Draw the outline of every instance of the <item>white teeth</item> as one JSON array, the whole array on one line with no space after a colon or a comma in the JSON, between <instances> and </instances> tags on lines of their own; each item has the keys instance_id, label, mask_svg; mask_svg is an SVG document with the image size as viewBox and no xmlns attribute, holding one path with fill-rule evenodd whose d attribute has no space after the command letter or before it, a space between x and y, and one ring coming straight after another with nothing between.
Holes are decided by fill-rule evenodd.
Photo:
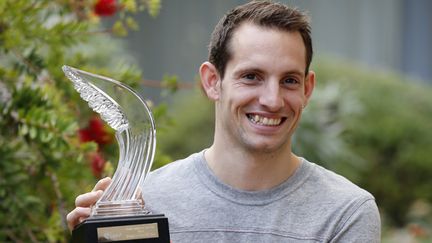
<instances>
[{"instance_id":1,"label":"white teeth","mask_svg":"<svg viewBox=\"0 0 432 243\"><path fill-rule=\"evenodd\" d=\"M248 116L251 121L257 124L262 125L271 126L275 126L280 124L282 119L280 118L272 118L264 117L257 115L250 115Z\"/></svg>"}]
</instances>

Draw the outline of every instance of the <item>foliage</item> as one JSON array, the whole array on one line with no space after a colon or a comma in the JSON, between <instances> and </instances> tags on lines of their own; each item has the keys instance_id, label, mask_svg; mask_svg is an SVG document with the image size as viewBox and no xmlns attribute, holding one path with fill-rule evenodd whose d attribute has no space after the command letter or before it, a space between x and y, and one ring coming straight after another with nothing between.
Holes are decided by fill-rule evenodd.
<instances>
[{"instance_id":1,"label":"foliage","mask_svg":"<svg viewBox=\"0 0 432 243\"><path fill-rule=\"evenodd\" d=\"M342 135L347 131L347 126L356 116L364 112L363 104L356 97L352 91L344 89L340 83L331 81L324 85L318 85L313 92L311 100L305 109L303 115L301 122L294 136L293 147L294 153L307 157L307 159L335 171L341 171L346 176L352 179L358 179L359 173L363 168L365 161L349 147L349 145Z\"/></svg>"},{"instance_id":2,"label":"foliage","mask_svg":"<svg viewBox=\"0 0 432 243\"><path fill-rule=\"evenodd\" d=\"M300 125L294 139L294 151L304 157L342 174L372 193L375 197L386 222L401 226L413 220L409 216L413 204L421 200L432 203L432 162L430 150L432 142L432 104L431 87L394 74L375 71L349 64L324 59L315 63L314 68L317 74L318 86L315 90L310 103L306 108ZM176 123L159 140L163 153L172 154L175 159L184 157L191 153L201 150L210 144L214 124L212 119L213 111L210 104L206 104L202 95L183 95L175 100L176 106L171 115L176 118ZM427 225L432 226L432 218L426 215L422 220Z\"/></svg>"},{"instance_id":3,"label":"foliage","mask_svg":"<svg viewBox=\"0 0 432 243\"><path fill-rule=\"evenodd\" d=\"M78 134L79 128L86 126L87 122L93 115L88 107L79 97L61 71L61 65L66 64L124 81L136 88L141 75L120 51L113 37L122 35L138 27L133 18L134 12L146 10L154 16L159 8L159 0L136 0L110 1L116 5L113 26L105 30L94 8L95 4L107 1L31 0L0 0L0 186L0 242L66 242L69 236L65 220L66 213L72 209L75 195L89 190L98 178L93 176L88 160L95 152L104 157L116 159L110 147L116 144L104 144L80 141ZM97 157L98 163L105 162L103 157ZM106 163L108 170L111 163Z\"/></svg>"},{"instance_id":4,"label":"foliage","mask_svg":"<svg viewBox=\"0 0 432 243\"><path fill-rule=\"evenodd\" d=\"M355 117L347 126L348 131L343 135L344 139L349 142L351 148L367 162L366 169L360 173L360 179L356 181L374 194L378 203L392 222L399 226L407 223L407 213L413 203L420 199L432 202L432 159L430 155L430 146L432 142L432 104L431 87L393 74L378 72L360 71L350 66L339 63L332 65L319 63L322 80L336 79L349 90L353 91L364 106L365 112Z\"/></svg>"},{"instance_id":5,"label":"foliage","mask_svg":"<svg viewBox=\"0 0 432 243\"><path fill-rule=\"evenodd\" d=\"M180 92L176 94L175 100L170 108L170 116L177 118L173 121L171 126L165 128L158 138L159 140L158 146L159 146L163 154L169 154L175 159L184 158L190 154L210 146L213 140L214 122L214 113L213 104L205 98L201 91L196 89L190 92Z\"/></svg>"}]
</instances>

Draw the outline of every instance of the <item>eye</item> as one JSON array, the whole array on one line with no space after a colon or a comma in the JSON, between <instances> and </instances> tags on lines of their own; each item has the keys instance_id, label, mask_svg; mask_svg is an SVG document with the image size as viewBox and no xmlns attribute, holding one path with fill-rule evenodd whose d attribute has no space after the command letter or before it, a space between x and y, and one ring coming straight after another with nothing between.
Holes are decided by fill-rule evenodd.
<instances>
[{"instance_id":1,"label":"eye","mask_svg":"<svg viewBox=\"0 0 432 243\"><path fill-rule=\"evenodd\" d=\"M290 86L295 85L301 83L295 78L289 77L287 78L282 80L281 82L283 85Z\"/></svg>"},{"instance_id":2,"label":"eye","mask_svg":"<svg viewBox=\"0 0 432 243\"><path fill-rule=\"evenodd\" d=\"M249 74L245 74L243 77L244 79L253 80L257 79L257 75L253 73L247 73Z\"/></svg>"}]
</instances>

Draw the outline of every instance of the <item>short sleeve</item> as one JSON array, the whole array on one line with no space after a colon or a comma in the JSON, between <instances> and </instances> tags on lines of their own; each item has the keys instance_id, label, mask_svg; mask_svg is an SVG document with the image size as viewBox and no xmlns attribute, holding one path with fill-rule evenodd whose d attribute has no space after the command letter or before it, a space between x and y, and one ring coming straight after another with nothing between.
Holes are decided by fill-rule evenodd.
<instances>
[{"instance_id":1,"label":"short sleeve","mask_svg":"<svg viewBox=\"0 0 432 243\"><path fill-rule=\"evenodd\" d=\"M354 212L344 223L340 229L330 241L334 243L339 242L360 243L366 242L370 243L381 242L381 222L379 213L377 205L373 199L369 199L362 203Z\"/></svg>"}]
</instances>

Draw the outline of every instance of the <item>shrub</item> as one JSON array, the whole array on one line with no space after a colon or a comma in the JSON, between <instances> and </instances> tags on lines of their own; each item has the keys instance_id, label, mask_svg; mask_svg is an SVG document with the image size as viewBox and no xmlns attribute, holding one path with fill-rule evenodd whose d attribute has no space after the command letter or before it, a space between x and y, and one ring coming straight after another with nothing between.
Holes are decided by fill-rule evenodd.
<instances>
[{"instance_id":1,"label":"shrub","mask_svg":"<svg viewBox=\"0 0 432 243\"><path fill-rule=\"evenodd\" d=\"M0 190L0 242L67 242L69 235L65 220L67 211L73 208L76 194L91 190L97 179L92 174L91 168L86 157L95 152L102 153L92 158L99 164L104 163L103 156L116 159L106 143L104 146L95 142L80 143L78 134L79 128L85 126L92 115L87 105L79 97L61 71L61 65L66 64L124 81L133 86L137 86L140 74L119 49L119 44L112 39L113 35L124 35L129 30L137 27L131 15L144 6L152 14L158 11L158 0L141 1L139 5L132 1L96 1L90 0L78 1L60 0L56 1L44 0L2 0L0 4ZM113 26L106 29L102 26L94 9L94 2L105 2L103 4L125 4L102 12L106 15L119 13Z\"/></svg>"}]
</instances>

